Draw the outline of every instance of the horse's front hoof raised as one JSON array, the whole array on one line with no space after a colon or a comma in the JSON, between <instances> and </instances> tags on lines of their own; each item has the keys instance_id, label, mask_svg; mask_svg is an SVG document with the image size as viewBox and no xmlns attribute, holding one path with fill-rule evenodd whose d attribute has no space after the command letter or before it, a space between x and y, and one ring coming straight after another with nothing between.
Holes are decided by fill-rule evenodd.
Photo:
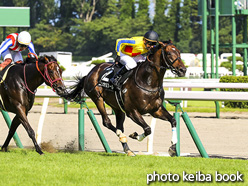
<instances>
[{"instance_id":1,"label":"horse's front hoof raised","mask_svg":"<svg viewBox=\"0 0 248 186\"><path fill-rule=\"evenodd\" d=\"M169 148L168 152L171 157L177 156L176 155L176 144L174 144Z\"/></svg>"},{"instance_id":2,"label":"horse's front hoof raised","mask_svg":"<svg viewBox=\"0 0 248 186\"><path fill-rule=\"evenodd\" d=\"M129 150L126 152L127 156L131 156L132 157L136 156L135 153L130 150Z\"/></svg>"},{"instance_id":3,"label":"horse's front hoof raised","mask_svg":"<svg viewBox=\"0 0 248 186\"><path fill-rule=\"evenodd\" d=\"M135 131L134 133L129 135L130 138L138 140L137 139L138 134L136 132Z\"/></svg>"}]
</instances>

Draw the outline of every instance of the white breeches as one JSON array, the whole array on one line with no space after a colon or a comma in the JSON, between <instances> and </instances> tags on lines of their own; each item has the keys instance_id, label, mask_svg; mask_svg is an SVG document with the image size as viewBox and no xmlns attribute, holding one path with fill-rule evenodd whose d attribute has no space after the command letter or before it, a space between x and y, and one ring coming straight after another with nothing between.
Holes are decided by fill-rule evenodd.
<instances>
[{"instance_id":1,"label":"white breeches","mask_svg":"<svg viewBox=\"0 0 248 186\"><path fill-rule=\"evenodd\" d=\"M22 61L23 61L23 59L21 53L22 52L17 51L13 51L9 49L6 50L6 51L2 53L2 57L4 61L5 59L9 58L12 59L13 62Z\"/></svg>"},{"instance_id":2,"label":"white breeches","mask_svg":"<svg viewBox=\"0 0 248 186\"><path fill-rule=\"evenodd\" d=\"M129 70L130 70L136 67L137 66L137 62L143 62L145 61L145 57L141 55L135 56L136 57L131 57L125 54L121 53L120 54L120 63L126 67L128 71Z\"/></svg>"}]
</instances>

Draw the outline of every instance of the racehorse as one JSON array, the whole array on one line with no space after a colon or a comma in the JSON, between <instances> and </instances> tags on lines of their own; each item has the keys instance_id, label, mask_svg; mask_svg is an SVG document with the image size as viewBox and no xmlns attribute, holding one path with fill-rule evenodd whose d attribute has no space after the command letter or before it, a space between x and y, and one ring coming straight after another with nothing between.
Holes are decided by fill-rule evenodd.
<instances>
[{"instance_id":1,"label":"racehorse","mask_svg":"<svg viewBox=\"0 0 248 186\"><path fill-rule=\"evenodd\" d=\"M145 62L139 63L127 80L123 84L119 92L102 86L99 82L100 77L103 71L112 65L109 63L104 63L97 65L90 71L88 75L81 78L77 77L78 81L65 97L67 99L79 102L83 96L83 91L91 98L96 105L102 117L103 125L117 134L122 145L125 153L130 156L134 156L135 155L129 148L127 144L127 138L125 134L123 125L125 118L125 114L129 117L136 123L143 128L144 133L139 135L135 132L128 137L141 141L147 136L151 134L151 128L145 121L141 115L148 113L155 117L163 120L167 120L171 123L172 131L172 146L168 149L171 156L176 155L176 146L177 140L176 125L176 121L172 115L166 110L162 103L164 99L163 81L164 75L167 69L170 69L171 71L179 76L185 76L186 69L181 59L179 50L173 45L171 41L167 41L165 42L160 42L147 57ZM113 109L116 116L116 127L113 126L105 110L104 101ZM116 98L119 93L121 101L120 102ZM123 105L121 107L121 103L122 101Z\"/></svg>"},{"instance_id":2,"label":"racehorse","mask_svg":"<svg viewBox=\"0 0 248 186\"><path fill-rule=\"evenodd\" d=\"M55 92L59 95L66 94L66 89L62 79L62 71L58 64L56 59L52 56L46 56L38 58L34 58L33 54L29 54L25 60L23 64L15 64L7 66L4 70L0 72L2 79L0 83L0 87L1 109L7 111L11 112L16 114L12 121L10 129L7 137L1 149L1 150L6 152L10 141L19 125L22 124L26 130L29 136L32 140L34 144L36 150L41 156L43 153L35 138L35 134L28 120L27 116L29 111L32 107L34 102L35 94L36 89L44 82L48 85L52 87Z\"/></svg>"}]
</instances>

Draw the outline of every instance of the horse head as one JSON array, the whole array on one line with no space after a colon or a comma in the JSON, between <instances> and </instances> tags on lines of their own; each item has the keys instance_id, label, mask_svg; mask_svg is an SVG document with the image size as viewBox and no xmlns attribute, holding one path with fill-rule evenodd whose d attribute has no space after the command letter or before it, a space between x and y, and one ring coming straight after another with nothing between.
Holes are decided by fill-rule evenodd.
<instances>
[{"instance_id":1,"label":"horse head","mask_svg":"<svg viewBox=\"0 0 248 186\"><path fill-rule=\"evenodd\" d=\"M62 71L55 57L54 56L50 56L44 55L46 56L42 56L35 62L43 65L40 65L36 64L36 67L37 69L43 77L45 82L47 85L52 87L55 92L59 95L63 95L66 94L66 88L63 81L62 76Z\"/></svg>"},{"instance_id":2,"label":"horse head","mask_svg":"<svg viewBox=\"0 0 248 186\"><path fill-rule=\"evenodd\" d=\"M185 76L186 70L186 66L185 68L184 64L181 59L180 55L180 51L173 45L171 40L170 40L163 42L159 42L159 46L157 47L161 48L161 65L168 69L169 69L173 72L172 73L176 74L180 77L181 77Z\"/></svg>"}]
</instances>

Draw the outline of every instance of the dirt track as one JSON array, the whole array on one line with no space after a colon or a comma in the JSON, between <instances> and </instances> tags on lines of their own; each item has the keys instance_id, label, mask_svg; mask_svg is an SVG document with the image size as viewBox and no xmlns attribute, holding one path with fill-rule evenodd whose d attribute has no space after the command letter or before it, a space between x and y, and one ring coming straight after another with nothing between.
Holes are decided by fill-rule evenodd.
<instances>
[{"instance_id":1,"label":"dirt track","mask_svg":"<svg viewBox=\"0 0 248 186\"><path fill-rule=\"evenodd\" d=\"M200 138L208 154L213 155L222 155L229 156L248 157L248 147L247 143L248 137L247 133L248 129L248 113L221 113L221 118L219 119L215 118L215 113L188 113L189 116ZM42 137L42 142L51 142L54 147L61 149L68 148L77 150L78 146L78 109L68 108L68 114L63 114L63 108L49 107L48 109L43 128ZM170 145L171 133L171 128L169 123L157 119L154 140L154 152L167 152ZM97 150L103 151L104 149L85 110L85 149L94 151ZM181 120L181 153L189 153L198 154L198 151L194 144L192 139L182 119ZM93 110L94 113L112 151L122 151L122 147L114 133L102 126L101 118L97 110ZM28 116L31 125L36 132L42 106L34 106ZM146 139L141 142L128 138L129 147L135 151L147 151L147 141ZM143 133L142 129L128 118L125 120L125 134L128 135L134 132ZM32 147L33 145L31 140L22 126L20 126L17 131L22 143L26 147ZM0 116L0 147L3 144L8 132L7 126L2 116ZM144 116L147 123L151 123L151 116ZM109 115L114 125L115 124L114 115ZM14 140L11 140L11 146L15 146ZM10 117L13 118L13 114L10 113ZM108 110L108 113L110 114L112 110Z\"/></svg>"}]
</instances>

